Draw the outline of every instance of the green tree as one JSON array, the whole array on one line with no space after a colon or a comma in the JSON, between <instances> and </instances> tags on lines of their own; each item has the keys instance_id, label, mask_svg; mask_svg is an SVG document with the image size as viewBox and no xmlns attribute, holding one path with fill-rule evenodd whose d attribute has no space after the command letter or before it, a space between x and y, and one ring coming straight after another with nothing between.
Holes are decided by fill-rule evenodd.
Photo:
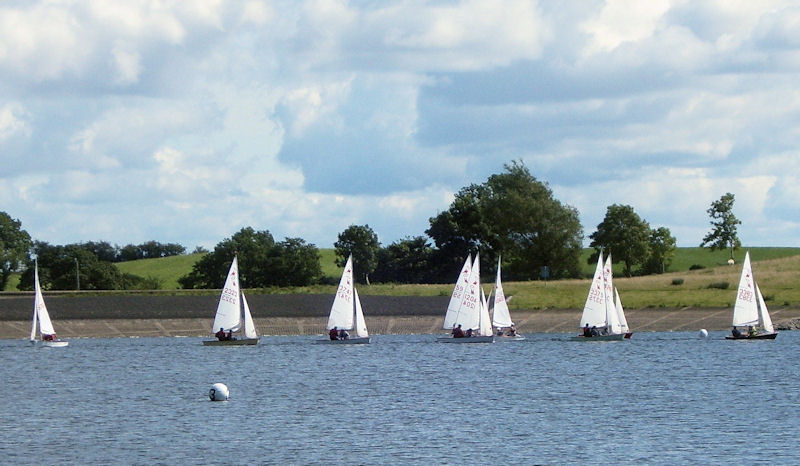
<instances>
[{"instance_id":1,"label":"green tree","mask_svg":"<svg viewBox=\"0 0 800 466\"><path fill-rule=\"evenodd\" d=\"M266 279L262 286L305 286L317 282L322 276L319 253L318 249L313 244L309 244L299 238L287 238L274 246L268 264L269 274L265 277Z\"/></svg>"},{"instance_id":2,"label":"green tree","mask_svg":"<svg viewBox=\"0 0 800 466\"><path fill-rule=\"evenodd\" d=\"M256 231L251 227L245 227L230 237L225 239L217 244L212 252L206 254L194 264L191 272L178 280L182 288L217 289L223 286L229 269L234 257L238 255L240 286L244 288L260 287L269 280L266 276L270 273L267 264L275 244L273 236L267 231Z\"/></svg>"},{"instance_id":3,"label":"green tree","mask_svg":"<svg viewBox=\"0 0 800 466\"><path fill-rule=\"evenodd\" d=\"M238 255L240 286L244 288L255 288L271 286L302 286L314 283L321 275L318 250L314 245L305 243L303 239L289 238L277 244L269 231L256 231L250 227L245 227L233 235L217 244L212 252L206 254L194 264L192 271L178 280L183 288L217 289L222 287L234 257Z\"/></svg>"},{"instance_id":4,"label":"green tree","mask_svg":"<svg viewBox=\"0 0 800 466\"><path fill-rule=\"evenodd\" d=\"M406 238L395 242L384 248L378 252L378 265L373 274L374 279L380 282L407 283L427 283L433 278L430 264L434 251L427 239L423 235L411 238Z\"/></svg>"},{"instance_id":5,"label":"green tree","mask_svg":"<svg viewBox=\"0 0 800 466\"><path fill-rule=\"evenodd\" d=\"M336 264L340 267L344 266L349 255L353 254L354 269L360 272L357 277L363 277L363 281L356 277L356 282L369 283L369 274L373 272L377 266L378 262L378 252L380 249L380 245L377 234L367 224L362 226L352 225L347 228L338 235L338 239L334 244L335 252L337 257Z\"/></svg>"},{"instance_id":6,"label":"green tree","mask_svg":"<svg viewBox=\"0 0 800 466\"><path fill-rule=\"evenodd\" d=\"M597 226L597 230L588 237L592 239L590 246L597 251L590 257L589 263L596 262L599 254L603 251L612 254L613 260L624 263L625 276L631 277L633 266L644 263L648 257L649 249L650 228L648 223L640 218L631 206L614 204L608 207L603 221Z\"/></svg>"},{"instance_id":7,"label":"green tree","mask_svg":"<svg viewBox=\"0 0 800 466\"><path fill-rule=\"evenodd\" d=\"M643 274L651 274L655 273L660 274L666 272L671 264L675 254L676 244L676 238L672 236L670 230L664 226L651 230L648 244L649 256L642 268Z\"/></svg>"},{"instance_id":8,"label":"green tree","mask_svg":"<svg viewBox=\"0 0 800 466\"><path fill-rule=\"evenodd\" d=\"M711 251L729 248L732 260L735 250L742 246L737 234L737 226L742 223L733 215L734 194L728 192L718 200L713 202L707 212L711 218L712 231L707 234L700 245L702 247L708 246Z\"/></svg>"},{"instance_id":9,"label":"green tree","mask_svg":"<svg viewBox=\"0 0 800 466\"><path fill-rule=\"evenodd\" d=\"M112 290L136 288L142 279L128 274L124 274L111 262L99 260L93 251L87 249L81 244L72 244L60 246L54 246L44 242L36 241L32 249L38 259L40 281L44 289L63 290ZM33 286L33 280L34 260L29 260L27 270L22 274L18 288L22 290L31 290Z\"/></svg>"},{"instance_id":10,"label":"green tree","mask_svg":"<svg viewBox=\"0 0 800 466\"><path fill-rule=\"evenodd\" d=\"M493 175L482 185L471 185L459 191L449 209L430 219L430 227L426 232L434 241L437 247L435 267L441 272L440 277L448 281L456 274L467 254L480 252L482 261L488 264L496 263L497 255L502 253L506 276L510 279L524 280L536 278L542 266L549 265L552 278L576 276L580 273L579 258L582 245L583 233L577 210L558 201L547 184L537 180L521 162L515 161L504 166L506 172Z\"/></svg>"},{"instance_id":11,"label":"green tree","mask_svg":"<svg viewBox=\"0 0 800 466\"><path fill-rule=\"evenodd\" d=\"M0 290L4 290L8 283L11 273L17 271L21 265L25 263L28 258L29 250L32 244L30 236L26 231L21 228L21 223L18 219L13 219L5 212L0 212Z\"/></svg>"}]
</instances>

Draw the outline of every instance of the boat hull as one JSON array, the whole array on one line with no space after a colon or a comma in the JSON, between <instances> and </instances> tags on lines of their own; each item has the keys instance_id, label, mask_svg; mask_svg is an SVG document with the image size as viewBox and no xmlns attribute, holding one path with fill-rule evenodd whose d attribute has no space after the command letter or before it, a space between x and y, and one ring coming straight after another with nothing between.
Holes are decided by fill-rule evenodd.
<instances>
[{"instance_id":1,"label":"boat hull","mask_svg":"<svg viewBox=\"0 0 800 466\"><path fill-rule=\"evenodd\" d=\"M731 340L772 340L776 338L777 332L767 333L759 334L752 336L746 335L742 335L738 337L731 335L727 335L724 339Z\"/></svg>"},{"instance_id":2,"label":"boat hull","mask_svg":"<svg viewBox=\"0 0 800 466\"><path fill-rule=\"evenodd\" d=\"M436 341L440 343L455 343L459 344L474 343L492 343L496 340L494 336L477 336L467 337L455 338L451 336L439 336Z\"/></svg>"},{"instance_id":3,"label":"boat hull","mask_svg":"<svg viewBox=\"0 0 800 466\"><path fill-rule=\"evenodd\" d=\"M591 337L587 337L580 335L574 336L569 339L572 341L620 341L624 339L629 339L631 334L614 334L610 335L600 335Z\"/></svg>"},{"instance_id":4,"label":"boat hull","mask_svg":"<svg viewBox=\"0 0 800 466\"><path fill-rule=\"evenodd\" d=\"M66 347L70 344L69 343L68 341L43 341L41 346L48 347Z\"/></svg>"},{"instance_id":5,"label":"boat hull","mask_svg":"<svg viewBox=\"0 0 800 466\"><path fill-rule=\"evenodd\" d=\"M371 340L371 337L358 337L354 338L350 338L342 340L338 340L322 339L315 340L316 343L321 344L340 344L338 345L346 344L344 345L351 344L349 345L356 344L369 344Z\"/></svg>"},{"instance_id":6,"label":"boat hull","mask_svg":"<svg viewBox=\"0 0 800 466\"><path fill-rule=\"evenodd\" d=\"M494 342L504 342L523 341L526 339L525 336L521 335L509 336L497 336L497 335L493 338L495 338Z\"/></svg>"},{"instance_id":7,"label":"boat hull","mask_svg":"<svg viewBox=\"0 0 800 466\"><path fill-rule=\"evenodd\" d=\"M226 340L205 340L202 342L204 346L235 346L254 345L258 345L259 339L257 338L250 338L246 339Z\"/></svg>"}]
</instances>

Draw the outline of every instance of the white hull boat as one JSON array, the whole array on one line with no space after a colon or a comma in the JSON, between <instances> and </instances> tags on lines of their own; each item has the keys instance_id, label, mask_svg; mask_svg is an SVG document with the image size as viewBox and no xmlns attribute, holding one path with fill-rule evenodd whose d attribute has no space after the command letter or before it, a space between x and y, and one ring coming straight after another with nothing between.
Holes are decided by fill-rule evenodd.
<instances>
[{"instance_id":1,"label":"white hull boat","mask_svg":"<svg viewBox=\"0 0 800 466\"><path fill-rule=\"evenodd\" d=\"M754 278L748 250L745 256L734 308L732 324L734 329L741 327L743 331L726 336L730 340L771 340L776 338L777 334L774 330L773 324L764 299Z\"/></svg>"},{"instance_id":2,"label":"white hull boat","mask_svg":"<svg viewBox=\"0 0 800 466\"><path fill-rule=\"evenodd\" d=\"M631 338L632 334L629 330L618 292L613 286L611 256L609 255L604 266L602 252L598 257L598 261L582 315L579 327L586 333L592 333L591 337L583 333L569 339L572 341L618 341Z\"/></svg>"},{"instance_id":3,"label":"white hull boat","mask_svg":"<svg viewBox=\"0 0 800 466\"><path fill-rule=\"evenodd\" d=\"M345 338L338 337L334 339L330 338L315 340L320 344L369 344L371 340L365 321L359 296L355 286L352 259L352 255L350 255L345 265L336 295L332 304L326 327L331 334L346 332ZM348 331L355 331L355 336L349 335Z\"/></svg>"},{"instance_id":4,"label":"white hull boat","mask_svg":"<svg viewBox=\"0 0 800 466\"><path fill-rule=\"evenodd\" d=\"M46 306L41 289L41 286L38 273L38 260L35 261L34 282L34 291L35 295L30 340L31 344L35 346L37 342L36 336L38 327L40 339L39 344L44 347L49 347L53 348L60 347L65 347L69 345L68 341L61 340L56 337L55 331Z\"/></svg>"},{"instance_id":5,"label":"white hull boat","mask_svg":"<svg viewBox=\"0 0 800 466\"><path fill-rule=\"evenodd\" d=\"M501 260L498 256L498 264L494 292L492 320L492 325L498 330L495 334L495 341L498 342L524 341L526 337L516 332L516 327L510 316L510 312L504 292L501 279ZM508 331L503 331L502 328L508 328Z\"/></svg>"},{"instance_id":6,"label":"white hull boat","mask_svg":"<svg viewBox=\"0 0 800 466\"><path fill-rule=\"evenodd\" d=\"M259 340L250 309L245 296L240 287L238 264L238 257L234 256L222 291L212 327L212 333L222 335L230 335L230 338L219 337L215 340L203 340L203 346L244 346L257 345Z\"/></svg>"},{"instance_id":7,"label":"white hull boat","mask_svg":"<svg viewBox=\"0 0 800 466\"><path fill-rule=\"evenodd\" d=\"M477 253L474 262L468 256L457 280L447 309L442 329L451 330L451 335L438 337L435 341L443 343L489 343L494 342L494 337L486 299L480 284L480 267L479 256ZM458 331L465 332L465 336L461 337L454 336ZM472 330L472 335L466 336L467 330Z\"/></svg>"}]
</instances>

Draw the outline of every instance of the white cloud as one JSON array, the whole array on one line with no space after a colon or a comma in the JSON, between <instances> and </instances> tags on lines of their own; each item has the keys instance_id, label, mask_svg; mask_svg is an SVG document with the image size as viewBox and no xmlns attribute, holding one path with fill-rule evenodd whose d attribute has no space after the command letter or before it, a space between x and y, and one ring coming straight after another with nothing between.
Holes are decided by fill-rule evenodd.
<instances>
[{"instance_id":1,"label":"white cloud","mask_svg":"<svg viewBox=\"0 0 800 466\"><path fill-rule=\"evenodd\" d=\"M523 159L537 178L551 183L558 198L580 209L588 235L613 203L630 204L653 225L669 227L683 245L697 245L708 228L707 207L727 191L735 192L744 241L787 246L798 242L798 159L795 145L800 132L798 8L791 2L622 1L563 3L461 1L384 3L319 0L300 2L224 1L170 2L100 0L91 2L17 2L0 6L0 148L5 170L0 185L0 209L20 218L34 237L57 243L98 239L127 243L154 239L209 246L247 225L329 246L348 224L371 224L384 243L424 233L429 218L446 207L459 187L482 182L512 159Z\"/></svg>"},{"instance_id":2,"label":"white cloud","mask_svg":"<svg viewBox=\"0 0 800 466\"><path fill-rule=\"evenodd\" d=\"M0 106L0 143L16 134L30 135L30 130L29 126L25 119L26 117L24 109L20 105L12 103Z\"/></svg>"}]
</instances>

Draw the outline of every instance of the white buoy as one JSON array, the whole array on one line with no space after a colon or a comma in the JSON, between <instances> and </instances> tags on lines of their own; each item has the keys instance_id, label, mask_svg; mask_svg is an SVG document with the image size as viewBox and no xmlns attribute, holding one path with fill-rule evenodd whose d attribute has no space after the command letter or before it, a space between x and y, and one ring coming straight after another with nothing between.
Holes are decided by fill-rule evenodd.
<instances>
[{"instance_id":1,"label":"white buoy","mask_svg":"<svg viewBox=\"0 0 800 466\"><path fill-rule=\"evenodd\" d=\"M707 338L708 336L708 331L705 329L700 329L699 333L699 337L702 338Z\"/></svg>"},{"instance_id":2,"label":"white buoy","mask_svg":"<svg viewBox=\"0 0 800 466\"><path fill-rule=\"evenodd\" d=\"M229 398L229 389L225 384L221 383L214 383L208 393L209 399L212 401L227 401Z\"/></svg>"}]
</instances>

